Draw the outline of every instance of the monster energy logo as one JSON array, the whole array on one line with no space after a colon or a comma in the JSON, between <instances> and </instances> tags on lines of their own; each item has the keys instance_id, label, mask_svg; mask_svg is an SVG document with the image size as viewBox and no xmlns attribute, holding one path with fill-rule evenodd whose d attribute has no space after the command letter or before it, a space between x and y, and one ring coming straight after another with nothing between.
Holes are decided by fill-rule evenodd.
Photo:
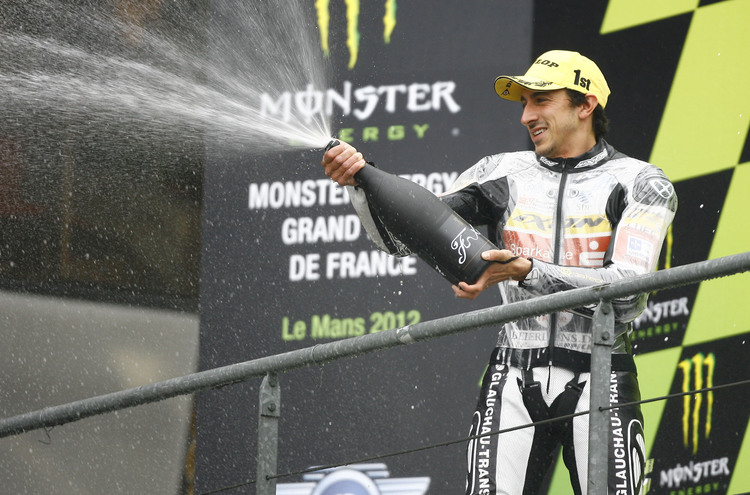
<instances>
[{"instance_id":1,"label":"monster energy logo","mask_svg":"<svg viewBox=\"0 0 750 495\"><path fill-rule=\"evenodd\" d=\"M682 389L684 393L694 390L713 387L713 380L716 362L713 352L706 355L699 353L690 358L680 362L679 366L683 374ZM703 393L691 395L685 395L683 401L683 412L682 421L683 441L685 448L690 448L691 444L693 454L697 453L700 435L701 417L703 402ZM712 391L706 391L706 412L704 424L704 438L709 438L711 430L712 414L714 398Z\"/></svg>"},{"instance_id":2,"label":"monster energy logo","mask_svg":"<svg viewBox=\"0 0 750 495\"><path fill-rule=\"evenodd\" d=\"M360 8L360 0L345 0L346 7L347 31L347 40L346 44L349 51L349 69L353 69L357 61L360 42L360 34L358 29ZM329 9L330 0L316 0L315 5L317 16L317 20L320 33L322 51L327 58L330 54L329 39L330 12ZM396 0L385 0L385 14L383 18L384 30L383 38L386 44L390 43L391 36L396 24L396 16L397 4Z\"/></svg>"}]
</instances>

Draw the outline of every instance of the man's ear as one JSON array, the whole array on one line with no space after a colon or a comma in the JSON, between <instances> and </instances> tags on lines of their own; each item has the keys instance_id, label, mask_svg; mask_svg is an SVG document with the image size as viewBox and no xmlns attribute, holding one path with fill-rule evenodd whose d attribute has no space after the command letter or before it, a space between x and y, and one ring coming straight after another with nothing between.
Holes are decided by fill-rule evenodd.
<instances>
[{"instance_id":1,"label":"man's ear","mask_svg":"<svg viewBox=\"0 0 750 495\"><path fill-rule=\"evenodd\" d=\"M581 119L585 119L591 115L592 115L594 111L598 105L598 100L596 96L592 94L585 94L585 101L579 108L579 114Z\"/></svg>"}]
</instances>

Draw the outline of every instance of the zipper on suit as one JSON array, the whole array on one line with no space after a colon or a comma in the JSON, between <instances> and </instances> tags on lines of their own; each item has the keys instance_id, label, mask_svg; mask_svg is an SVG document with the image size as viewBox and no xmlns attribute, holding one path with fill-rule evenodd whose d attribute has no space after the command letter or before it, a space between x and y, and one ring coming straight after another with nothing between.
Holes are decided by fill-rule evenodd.
<instances>
[{"instance_id":1,"label":"zipper on suit","mask_svg":"<svg viewBox=\"0 0 750 495\"><path fill-rule=\"evenodd\" d=\"M560 255L562 248L562 241L564 225L563 210L563 204L568 172L568 160L562 158L561 165L560 180L558 188L557 202L555 213L555 230L553 250L553 264L561 263L560 259ZM550 330L548 348L548 364L552 367L554 356L554 351L558 318L558 312L550 314Z\"/></svg>"}]
</instances>

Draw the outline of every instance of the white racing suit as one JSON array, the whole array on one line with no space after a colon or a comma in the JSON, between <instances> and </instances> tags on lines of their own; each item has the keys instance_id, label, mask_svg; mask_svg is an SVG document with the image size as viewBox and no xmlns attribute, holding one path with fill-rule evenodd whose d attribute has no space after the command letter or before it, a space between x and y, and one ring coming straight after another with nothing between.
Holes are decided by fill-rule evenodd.
<instances>
[{"instance_id":1,"label":"white racing suit","mask_svg":"<svg viewBox=\"0 0 750 495\"><path fill-rule=\"evenodd\" d=\"M665 236L678 206L673 186L658 167L624 155L603 140L581 157L551 160L530 152L503 153L486 157L459 176L441 199L473 225L487 225L489 237L499 247L532 260L532 269L523 282L506 281L499 284L501 303L510 303L574 288L599 285L655 270ZM502 327L486 373L471 430L472 435L503 429L587 409L593 306L507 323ZM469 441L466 495L537 494L561 444L575 493L587 493L588 416ZM609 494L638 494L642 487L644 450L640 407L616 408L611 415L609 462ZM622 403L641 399L630 344L630 322L646 307L647 293L614 301L616 340L613 349L610 401ZM406 255L403 245L371 214L361 191L350 190L351 200L372 240L391 254Z\"/></svg>"}]
</instances>

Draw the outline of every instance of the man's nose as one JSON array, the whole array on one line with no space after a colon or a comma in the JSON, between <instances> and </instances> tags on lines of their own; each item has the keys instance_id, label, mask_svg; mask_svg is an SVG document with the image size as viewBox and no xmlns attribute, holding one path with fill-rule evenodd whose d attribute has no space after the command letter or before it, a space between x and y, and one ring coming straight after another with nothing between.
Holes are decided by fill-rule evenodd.
<instances>
[{"instance_id":1,"label":"man's nose","mask_svg":"<svg viewBox=\"0 0 750 495\"><path fill-rule=\"evenodd\" d=\"M533 109L533 105L527 104L523 107L523 111L521 117L521 125L527 126L536 120L536 113Z\"/></svg>"}]
</instances>

